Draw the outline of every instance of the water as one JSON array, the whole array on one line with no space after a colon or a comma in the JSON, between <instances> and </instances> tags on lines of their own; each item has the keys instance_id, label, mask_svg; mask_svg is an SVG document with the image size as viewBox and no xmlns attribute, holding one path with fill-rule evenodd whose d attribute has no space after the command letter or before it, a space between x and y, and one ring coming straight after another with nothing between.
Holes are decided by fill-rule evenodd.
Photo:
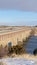
<instances>
[{"instance_id":1,"label":"water","mask_svg":"<svg viewBox=\"0 0 37 65\"><path fill-rule=\"evenodd\" d=\"M33 54L34 49L36 49L37 47L37 36L32 36L27 43L26 47L26 51L31 54Z\"/></svg>"}]
</instances>

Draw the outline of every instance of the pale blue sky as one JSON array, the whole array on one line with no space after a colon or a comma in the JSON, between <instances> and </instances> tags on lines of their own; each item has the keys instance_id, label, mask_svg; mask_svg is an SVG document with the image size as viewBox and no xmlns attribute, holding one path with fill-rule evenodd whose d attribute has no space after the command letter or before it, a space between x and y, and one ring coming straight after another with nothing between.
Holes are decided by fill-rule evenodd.
<instances>
[{"instance_id":1,"label":"pale blue sky","mask_svg":"<svg viewBox=\"0 0 37 65\"><path fill-rule=\"evenodd\" d=\"M20 25L37 25L37 0L0 0L0 25L17 25L15 26Z\"/></svg>"},{"instance_id":2,"label":"pale blue sky","mask_svg":"<svg viewBox=\"0 0 37 65\"><path fill-rule=\"evenodd\" d=\"M24 11L14 10L0 10L0 25L37 25L37 12Z\"/></svg>"}]
</instances>

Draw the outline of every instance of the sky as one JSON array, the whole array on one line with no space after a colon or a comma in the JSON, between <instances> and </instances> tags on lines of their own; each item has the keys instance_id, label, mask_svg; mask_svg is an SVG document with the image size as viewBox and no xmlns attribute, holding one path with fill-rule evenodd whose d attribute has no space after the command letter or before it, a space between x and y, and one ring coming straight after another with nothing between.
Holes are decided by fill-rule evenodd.
<instances>
[{"instance_id":1,"label":"sky","mask_svg":"<svg viewBox=\"0 0 37 65\"><path fill-rule=\"evenodd\" d=\"M0 0L0 25L6 25L19 26L20 25L21 26L26 25L26 26L30 25L28 26L33 25L37 25L37 0Z\"/></svg>"}]
</instances>

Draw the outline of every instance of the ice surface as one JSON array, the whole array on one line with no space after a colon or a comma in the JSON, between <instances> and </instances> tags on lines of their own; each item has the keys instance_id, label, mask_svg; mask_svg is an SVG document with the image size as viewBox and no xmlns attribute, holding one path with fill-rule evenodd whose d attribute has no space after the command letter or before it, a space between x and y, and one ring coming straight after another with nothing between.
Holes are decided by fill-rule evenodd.
<instances>
[{"instance_id":1,"label":"ice surface","mask_svg":"<svg viewBox=\"0 0 37 65\"><path fill-rule=\"evenodd\" d=\"M5 59L0 59L0 62L3 62L7 64L8 65L33 65L37 64L37 59L35 60L29 60L16 58L9 58Z\"/></svg>"}]
</instances>

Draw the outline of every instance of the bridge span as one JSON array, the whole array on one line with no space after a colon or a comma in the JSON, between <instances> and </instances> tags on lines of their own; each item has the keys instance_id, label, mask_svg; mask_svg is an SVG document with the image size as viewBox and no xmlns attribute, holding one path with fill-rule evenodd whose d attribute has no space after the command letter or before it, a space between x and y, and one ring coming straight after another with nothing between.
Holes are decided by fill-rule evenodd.
<instances>
[{"instance_id":1,"label":"bridge span","mask_svg":"<svg viewBox=\"0 0 37 65\"><path fill-rule=\"evenodd\" d=\"M11 27L7 27L9 28L2 28L4 29L0 28L0 45L4 45L2 46L8 45L9 41L10 43L11 41L12 45L17 45L19 41L22 42L24 38L25 41L27 37L28 38L31 34L32 30L32 28L26 27L13 27L15 28Z\"/></svg>"}]
</instances>

